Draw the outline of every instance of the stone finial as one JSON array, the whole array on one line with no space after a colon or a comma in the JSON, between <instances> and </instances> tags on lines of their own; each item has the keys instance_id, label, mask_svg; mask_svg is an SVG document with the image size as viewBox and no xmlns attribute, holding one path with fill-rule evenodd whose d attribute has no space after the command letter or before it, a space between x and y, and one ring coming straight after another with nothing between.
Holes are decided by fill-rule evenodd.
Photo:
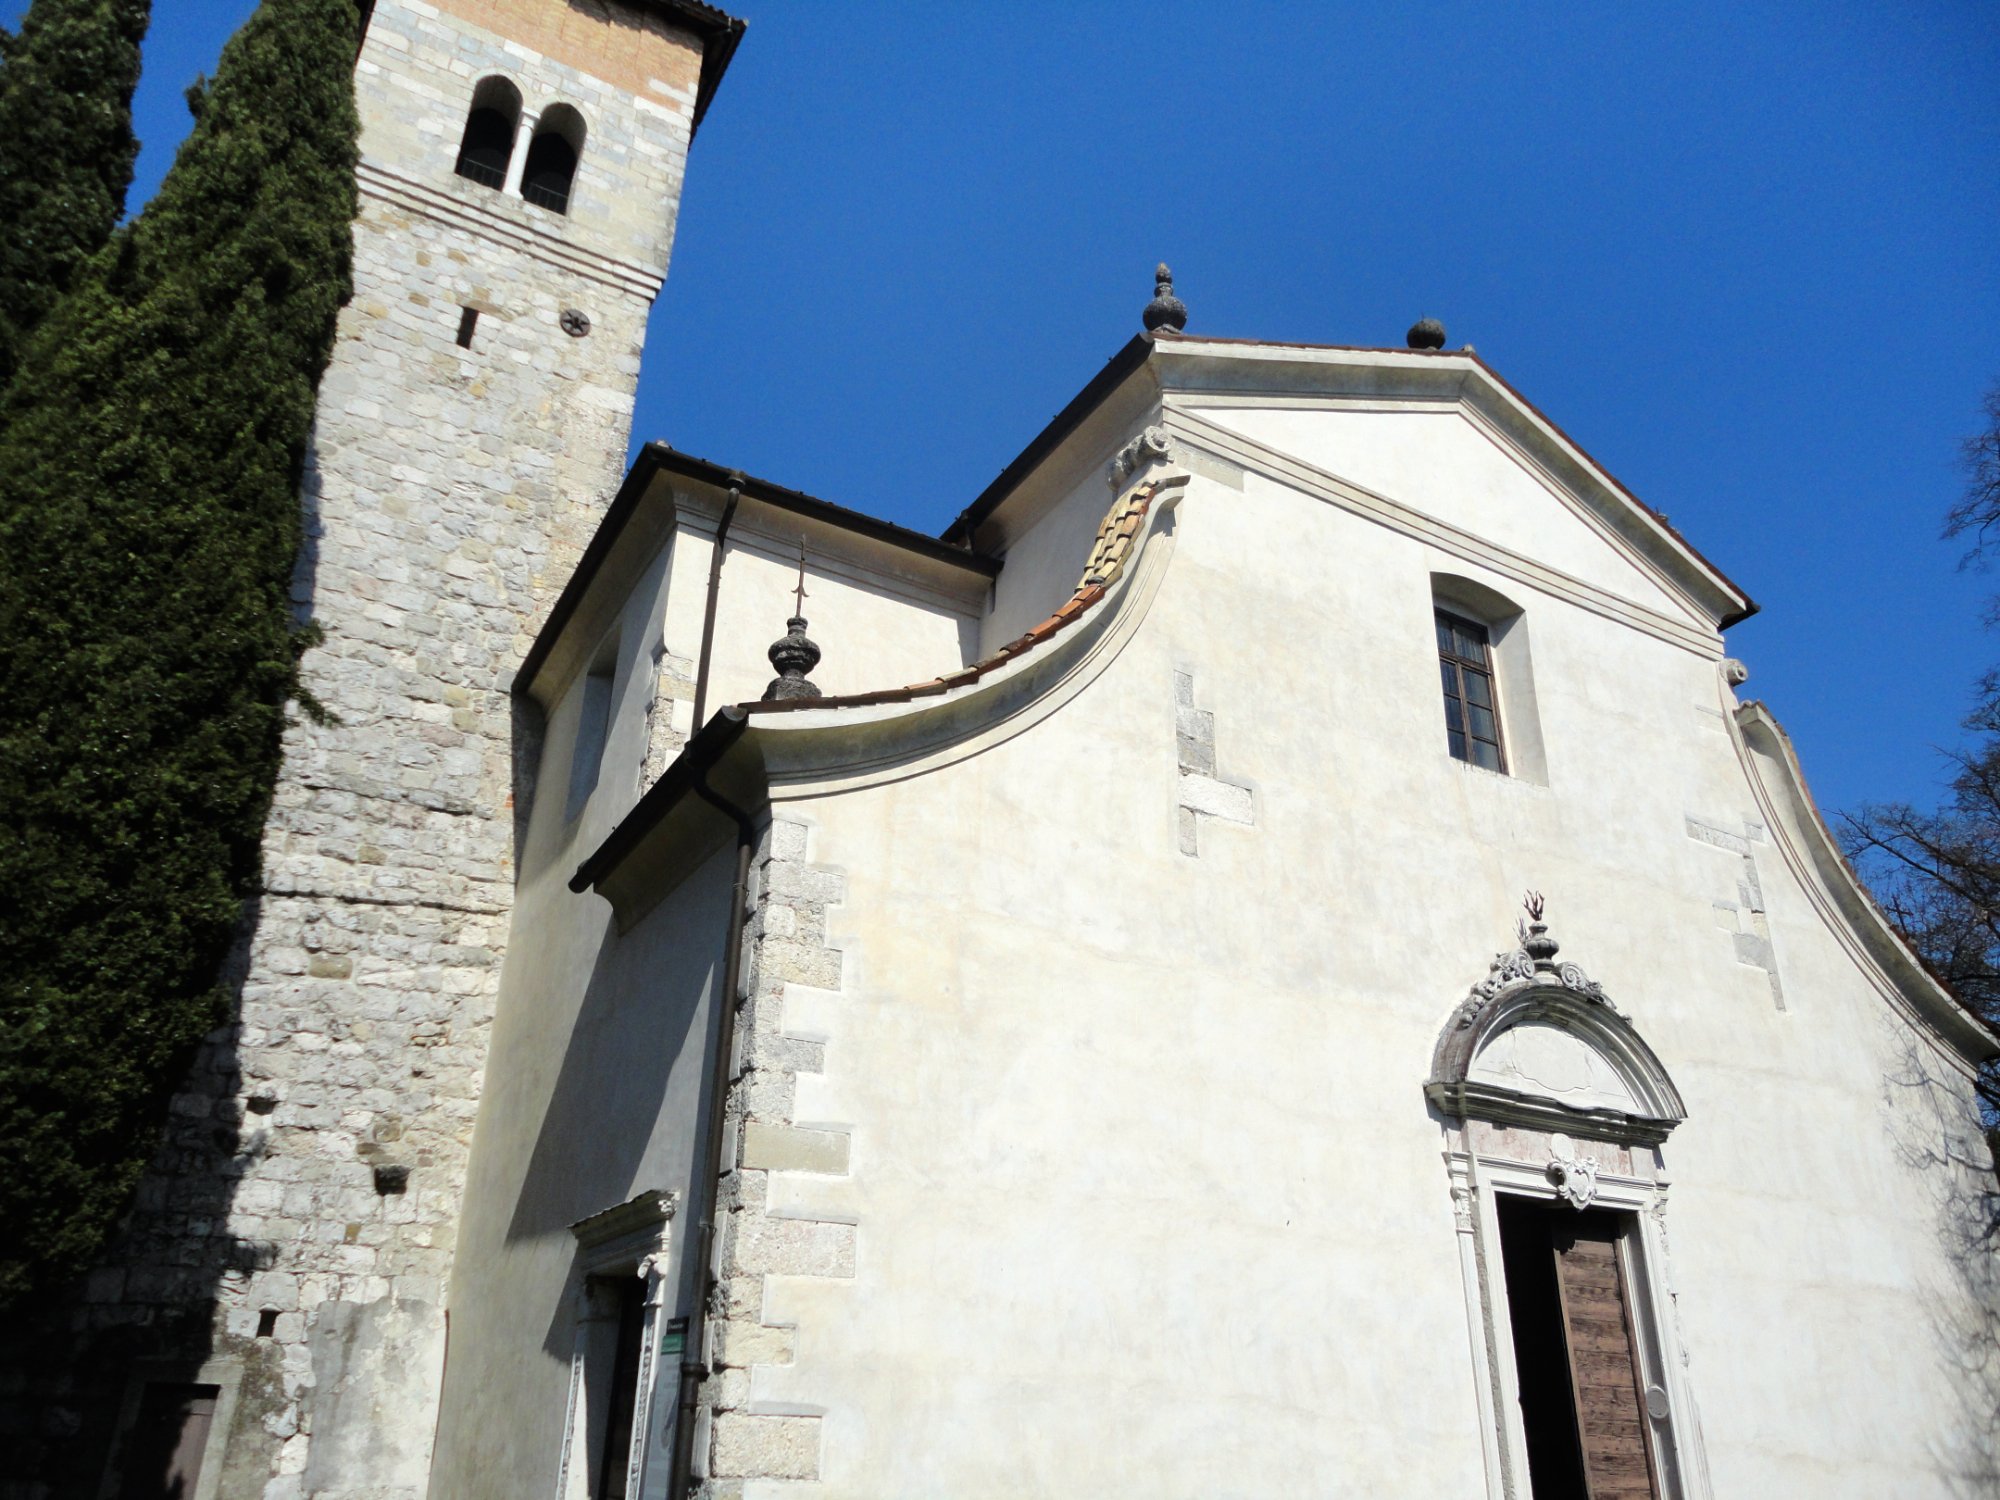
<instances>
[{"instance_id":1,"label":"stone finial","mask_svg":"<svg viewBox=\"0 0 2000 1500\"><path fill-rule=\"evenodd\" d=\"M1414 350L1441 350L1445 344L1446 332L1444 325L1436 318L1424 317L1410 327L1406 334L1406 345Z\"/></svg>"},{"instance_id":2,"label":"stone finial","mask_svg":"<svg viewBox=\"0 0 2000 1500\"><path fill-rule=\"evenodd\" d=\"M788 620L787 634L768 648L767 657L780 674L767 685L762 697L766 701L822 697L822 689L805 677L818 664L822 654L820 648L805 635L806 618L795 615Z\"/></svg>"},{"instance_id":3,"label":"stone finial","mask_svg":"<svg viewBox=\"0 0 2000 1500\"><path fill-rule=\"evenodd\" d=\"M800 544L798 581L795 591L795 614L787 621L787 634L768 648L767 657L780 674L767 685L762 697L764 701L816 698L822 696L822 690L805 676L821 661L821 649L805 635L807 622L802 612L805 596L805 547L802 539Z\"/></svg>"},{"instance_id":4,"label":"stone finial","mask_svg":"<svg viewBox=\"0 0 2000 1500\"><path fill-rule=\"evenodd\" d=\"M1147 332L1157 332L1164 327L1173 332L1183 331L1187 321L1187 309L1184 303L1174 295L1172 272L1164 262L1156 268L1156 295L1142 312L1142 323Z\"/></svg>"},{"instance_id":5,"label":"stone finial","mask_svg":"<svg viewBox=\"0 0 2000 1500\"><path fill-rule=\"evenodd\" d=\"M1526 894L1524 905L1527 916L1522 933L1522 946L1537 973L1550 973L1556 970L1554 956L1559 948L1558 942L1548 935L1547 925L1543 922L1544 900L1540 892L1531 891Z\"/></svg>"}]
</instances>

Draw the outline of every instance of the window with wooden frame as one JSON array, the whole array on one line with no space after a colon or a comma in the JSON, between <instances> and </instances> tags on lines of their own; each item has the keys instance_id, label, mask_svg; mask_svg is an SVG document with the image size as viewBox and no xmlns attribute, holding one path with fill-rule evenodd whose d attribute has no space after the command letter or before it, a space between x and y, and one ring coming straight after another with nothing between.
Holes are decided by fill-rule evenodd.
<instances>
[{"instance_id":1,"label":"window with wooden frame","mask_svg":"<svg viewBox=\"0 0 2000 1500\"><path fill-rule=\"evenodd\" d=\"M1446 721L1448 750L1454 758L1503 774L1507 768L1500 727L1489 633L1485 625L1439 608L1434 612Z\"/></svg>"}]
</instances>

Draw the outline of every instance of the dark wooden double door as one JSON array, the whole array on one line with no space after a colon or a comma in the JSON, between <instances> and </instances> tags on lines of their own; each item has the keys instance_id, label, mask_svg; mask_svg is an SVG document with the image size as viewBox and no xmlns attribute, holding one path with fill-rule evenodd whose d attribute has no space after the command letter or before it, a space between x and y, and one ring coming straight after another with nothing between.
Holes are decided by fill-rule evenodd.
<instances>
[{"instance_id":1,"label":"dark wooden double door","mask_svg":"<svg viewBox=\"0 0 2000 1500\"><path fill-rule=\"evenodd\" d=\"M1621 1244L1634 1230L1633 1216L1503 1196L1497 1205L1533 1500L1660 1500L1635 1323L1635 1308Z\"/></svg>"}]
</instances>

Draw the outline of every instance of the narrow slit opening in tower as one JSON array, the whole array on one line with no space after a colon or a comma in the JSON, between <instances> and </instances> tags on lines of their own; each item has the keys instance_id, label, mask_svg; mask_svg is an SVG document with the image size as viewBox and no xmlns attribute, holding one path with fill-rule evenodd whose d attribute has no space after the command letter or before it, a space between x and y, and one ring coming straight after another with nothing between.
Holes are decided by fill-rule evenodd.
<instances>
[{"instance_id":1,"label":"narrow slit opening in tower","mask_svg":"<svg viewBox=\"0 0 2000 1500\"><path fill-rule=\"evenodd\" d=\"M472 345L475 331L479 317L478 309L464 306L461 311L461 316L456 337L458 347L469 349Z\"/></svg>"}]
</instances>

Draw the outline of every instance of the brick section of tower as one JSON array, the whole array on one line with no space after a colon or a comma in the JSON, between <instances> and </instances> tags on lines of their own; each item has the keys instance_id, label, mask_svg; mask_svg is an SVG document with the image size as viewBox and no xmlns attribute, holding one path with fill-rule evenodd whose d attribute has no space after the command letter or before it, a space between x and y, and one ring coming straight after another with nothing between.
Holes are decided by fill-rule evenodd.
<instances>
[{"instance_id":1,"label":"brick section of tower","mask_svg":"<svg viewBox=\"0 0 2000 1500\"><path fill-rule=\"evenodd\" d=\"M307 538L293 586L298 610L326 632L304 663L305 682L338 722L292 727L265 844L264 884L235 963L236 1020L211 1036L173 1101L167 1135L120 1239L66 1300L0 1353L0 1446L18 1457L0 1479L0 1497L95 1496L147 1379L220 1388L200 1494L222 1500L419 1500L426 1488L444 1344L444 1292L512 898L516 814L530 794L534 746L509 694L512 673L622 477L646 319L671 249L704 45L660 7L543 0L378 0L356 69L363 128L354 292L322 390L304 490ZM566 217L453 173L473 86L498 73L519 88L528 119L557 102L579 111L588 130Z\"/></svg>"}]
</instances>

